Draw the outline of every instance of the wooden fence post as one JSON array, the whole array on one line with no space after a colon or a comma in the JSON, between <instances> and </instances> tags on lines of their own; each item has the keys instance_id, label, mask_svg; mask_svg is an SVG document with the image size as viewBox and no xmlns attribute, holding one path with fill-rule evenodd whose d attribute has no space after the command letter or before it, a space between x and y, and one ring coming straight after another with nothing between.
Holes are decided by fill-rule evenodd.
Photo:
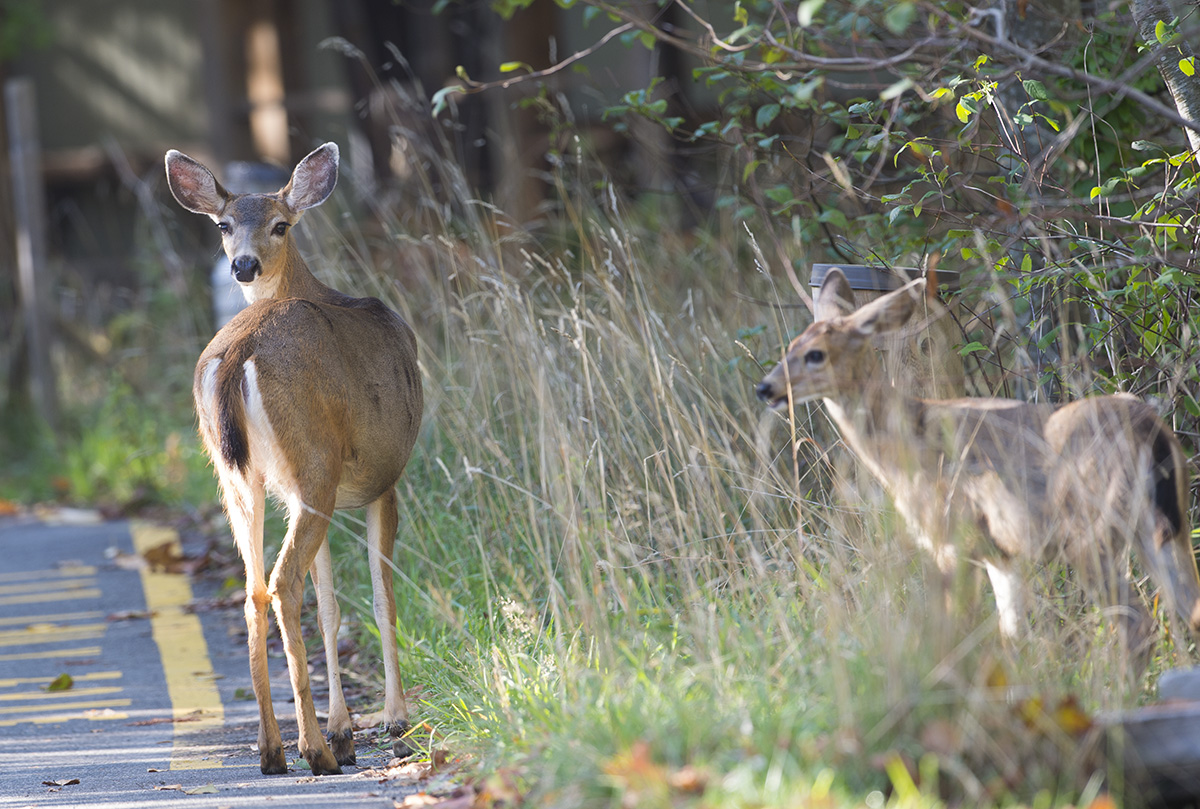
<instances>
[{"instance_id":1,"label":"wooden fence post","mask_svg":"<svg viewBox=\"0 0 1200 809\"><path fill-rule=\"evenodd\" d=\"M5 82L5 99L13 193L18 292L29 354L33 400L41 415L52 428L57 427L58 405L56 381L49 346L51 331L49 296L51 284L47 269L45 196L41 168L41 155L37 129L35 90L31 78L19 77Z\"/></svg>"}]
</instances>

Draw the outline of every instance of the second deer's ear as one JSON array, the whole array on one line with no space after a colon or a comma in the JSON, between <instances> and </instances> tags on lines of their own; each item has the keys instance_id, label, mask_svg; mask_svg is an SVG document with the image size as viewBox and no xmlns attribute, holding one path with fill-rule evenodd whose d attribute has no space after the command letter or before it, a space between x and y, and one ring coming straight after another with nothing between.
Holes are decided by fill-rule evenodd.
<instances>
[{"instance_id":1,"label":"second deer's ear","mask_svg":"<svg viewBox=\"0 0 1200 809\"><path fill-rule=\"evenodd\" d=\"M818 292L816 307L814 314L815 320L825 320L846 315L854 311L855 307L853 291L843 272L837 268L830 268L827 273Z\"/></svg>"},{"instance_id":2,"label":"second deer's ear","mask_svg":"<svg viewBox=\"0 0 1200 809\"><path fill-rule=\"evenodd\" d=\"M301 160L294 170L290 181L280 192L283 202L296 213L318 205L325 201L332 192L336 184L338 176L339 150L337 145L331 142L322 145Z\"/></svg>"},{"instance_id":3,"label":"second deer's ear","mask_svg":"<svg viewBox=\"0 0 1200 809\"><path fill-rule=\"evenodd\" d=\"M215 217L221 214L229 197L228 193L217 181L212 173L203 165L189 156L173 149L166 152L165 161L168 184L173 195L182 207L189 211Z\"/></svg>"},{"instance_id":4,"label":"second deer's ear","mask_svg":"<svg viewBox=\"0 0 1200 809\"><path fill-rule=\"evenodd\" d=\"M923 296L926 280L918 279L863 306L850 317L852 325L861 334L879 334L893 331L904 325L910 319L918 300Z\"/></svg>"}]
</instances>

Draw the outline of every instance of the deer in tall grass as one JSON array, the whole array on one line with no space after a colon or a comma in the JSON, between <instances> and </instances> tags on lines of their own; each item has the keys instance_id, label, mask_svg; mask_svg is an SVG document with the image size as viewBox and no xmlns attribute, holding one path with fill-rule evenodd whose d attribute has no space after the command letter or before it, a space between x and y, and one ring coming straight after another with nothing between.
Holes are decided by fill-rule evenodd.
<instances>
[{"instance_id":1,"label":"deer in tall grass","mask_svg":"<svg viewBox=\"0 0 1200 809\"><path fill-rule=\"evenodd\" d=\"M920 399L887 382L874 344L878 338L904 327L925 291L923 278L854 309L852 291L841 272L831 271L819 291L815 322L789 344L784 357L757 386L757 396L773 409L785 410L798 403L821 398L848 446L885 488L921 545L932 552L946 575L960 552L984 563L995 595L1001 634L1010 639L1020 635L1027 592L1021 561L1064 561L1072 567L1086 594L1099 605L1120 607L1122 634L1131 653L1140 661L1150 652L1152 620L1132 590L1126 571L1130 546L1171 607L1195 634L1200 628L1200 578L1189 537L1187 462L1177 437L1145 402L1126 394L1090 397L1058 407L997 398Z\"/></svg>"},{"instance_id":2,"label":"deer in tall grass","mask_svg":"<svg viewBox=\"0 0 1200 809\"><path fill-rule=\"evenodd\" d=\"M219 228L232 271L250 305L223 327L201 354L194 374L194 396L201 438L214 465L233 534L245 566L249 661L260 720L258 739L261 772L271 774L287 772L279 727L272 707L266 650L269 607L273 608L285 648L299 731L299 751L315 774L341 773L340 766L355 763L353 732L341 685L337 646L340 613L333 589L328 527L334 509L366 507L368 558L385 674L384 722L397 756L407 755L408 709L400 681L391 564L398 519L395 485L409 458L422 419L423 397L414 333L402 318L374 297L353 298L322 284L309 270L290 233L304 211L325 202L336 184L339 151L329 142L306 156L295 168L288 184L274 194L230 194L201 163L173 149L165 155L168 182L175 199L187 210L209 216ZM306 571L316 590L329 682L328 744L321 734L312 698L300 617ZM290 517L286 534L268 581L264 561L264 502L267 492L284 504Z\"/></svg>"}]
</instances>

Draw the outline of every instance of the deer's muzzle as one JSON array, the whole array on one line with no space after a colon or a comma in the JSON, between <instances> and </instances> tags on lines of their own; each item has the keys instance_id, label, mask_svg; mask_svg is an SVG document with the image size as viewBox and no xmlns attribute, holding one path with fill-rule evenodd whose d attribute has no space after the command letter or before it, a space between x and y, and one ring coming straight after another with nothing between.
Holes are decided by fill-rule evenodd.
<instances>
[{"instance_id":1,"label":"deer's muzzle","mask_svg":"<svg viewBox=\"0 0 1200 809\"><path fill-rule=\"evenodd\" d=\"M240 283L252 283L261 272L261 265L258 259L252 256L239 256L232 261L232 272L236 280Z\"/></svg>"}]
</instances>

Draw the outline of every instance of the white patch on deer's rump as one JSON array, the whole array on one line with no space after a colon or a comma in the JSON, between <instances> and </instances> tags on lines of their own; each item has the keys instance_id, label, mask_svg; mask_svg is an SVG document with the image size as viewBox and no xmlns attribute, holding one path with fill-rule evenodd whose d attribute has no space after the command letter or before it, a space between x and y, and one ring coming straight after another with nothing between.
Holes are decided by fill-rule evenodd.
<instances>
[{"instance_id":1,"label":"white patch on deer's rump","mask_svg":"<svg viewBox=\"0 0 1200 809\"><path fill-rule=\"evenodd\" d=\"M292 489L295 483L294 474L271 423L258 381L258 375L254 360L250 359L244 363L246 428L251 464L263 477L268 491L279 492Z\"/></svg>"}]
</instances>

